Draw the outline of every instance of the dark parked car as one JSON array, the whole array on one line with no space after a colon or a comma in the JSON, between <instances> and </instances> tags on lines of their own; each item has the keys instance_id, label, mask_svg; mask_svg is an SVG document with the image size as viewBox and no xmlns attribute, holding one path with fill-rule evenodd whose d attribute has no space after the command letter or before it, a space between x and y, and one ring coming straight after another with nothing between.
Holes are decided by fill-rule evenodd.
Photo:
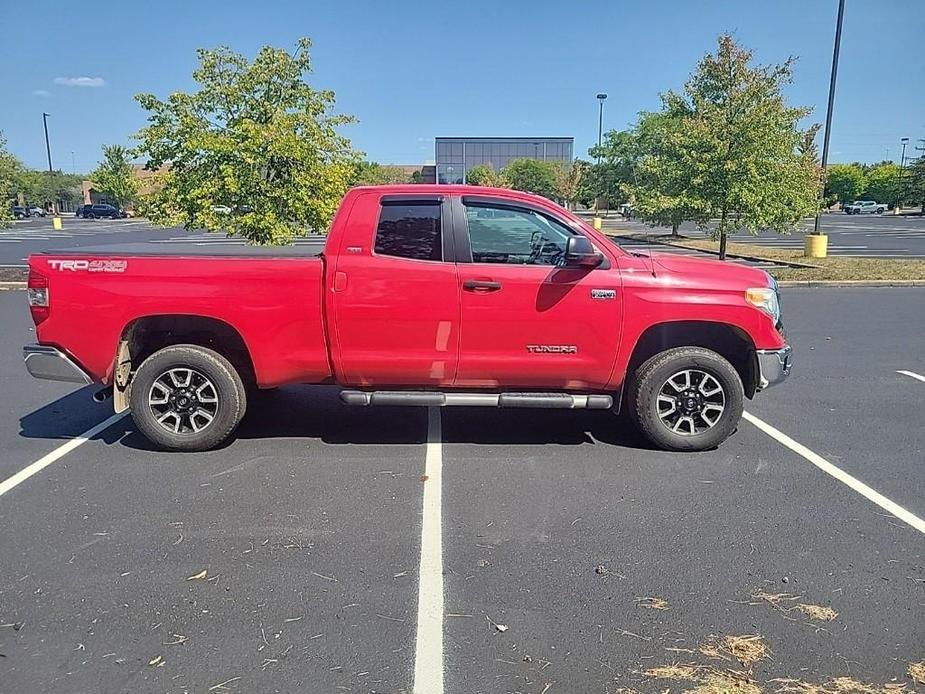
<instances>
[{"instance_id":1,"label":"dark parked car","mask_svg":"<svg viewBox=\"0 0 925 694\"><path fill-rule=\"evenodd\" d=\"M76 216L89 219L104 218L116 219L123 218L127 216L125 212L109 204L93 204L91 205L83 205L77 209Z\"/></svg>"},{"instance_id":2,"label":"dark parked car","mask_svg":"<svg viewBox=\"0 0 925 694\"><path fill-rule=\"evenodd\" d=\"M25 207L16 205L12 207L12 212L14 219L24 219L29 217L29 210Z\"/></svg>"}]
</instances>

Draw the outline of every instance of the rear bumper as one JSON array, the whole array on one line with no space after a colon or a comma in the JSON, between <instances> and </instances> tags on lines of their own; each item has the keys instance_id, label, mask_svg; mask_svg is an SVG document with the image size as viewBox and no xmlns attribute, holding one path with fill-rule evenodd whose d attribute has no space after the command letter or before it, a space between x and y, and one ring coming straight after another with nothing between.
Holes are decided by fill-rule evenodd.
<instances>
[{"instance_id":1,"label":"rear bumper","mask_svg":"<svg viewBox=\"0 0 925 694\"><path fill-rule=\"evenodd\" d=\"M83 384L93 383L93 379L64 353L54 347L39 345L28 345L23 347L23 357L27 369L32 376L39 379L62 381Z\"/></svg>"},{"instance_id":2,"label":"rear bumper","mask_svg":"<svg viewBox=\"0 0 925 694\"><path fill-rule=\"evenodd\" d=\"M759 369L759 380L757 390L762 390L786 380L790 373L792 365L792 348L786 344L783 348L776 350L756 350Z\"/></svg>"}]
</instances>

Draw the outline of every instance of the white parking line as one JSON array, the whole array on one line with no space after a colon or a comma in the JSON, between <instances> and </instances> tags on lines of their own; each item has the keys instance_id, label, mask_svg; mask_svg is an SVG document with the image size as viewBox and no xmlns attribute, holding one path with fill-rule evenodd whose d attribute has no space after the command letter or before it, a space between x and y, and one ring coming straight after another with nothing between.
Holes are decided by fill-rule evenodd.
<instances>
[{"instance_id":1,"label":"white parking line","mask_svg":"<svg viewBox=\"0 0 925 694\"><path fill-rule=\"evenodd\" d=\"M428 412L428 432L426 449L419 579L418 611L413 692L417 694L442 694L444 689L443 662L443 610L444 604L442 550L442 451L441 414L439 408L429 407Z\"/></svg>"},{"instance_id":2,"label":"white parking line","mask_svg":"<svg viewBox=\"0 0 925 694\"><path fill-rule=\"evenodd\" d=\"M0 496L17 486L97 435L124 417L126 413L119 413L111 416L107 419L69 441L0 483Z\"/></svg>"},{"instance_id":3,"label":"white parking line","mask_svg":"<svg viewBox=\"0 0 925 694\"><path fill-rule=\"evenodd\" d=\"M925 382L925 376L923 376L914 372L909 371L905 370L898 370L897 373L911 377L920 381Z\"/></svg>"},{"instance_id":4,"label":"white parking line","mask_svg":"<svg viewBox=\"0 0 925 694\"><path fill-rule=\"evenodd\" d=\"M925 535L925 521L910 512L884 496L856 478L837 467L806 447L799 443L769 424L747 412L743 412L743 418L823 471L849 487L889 513Z\"/></svg>"}]
</instances>

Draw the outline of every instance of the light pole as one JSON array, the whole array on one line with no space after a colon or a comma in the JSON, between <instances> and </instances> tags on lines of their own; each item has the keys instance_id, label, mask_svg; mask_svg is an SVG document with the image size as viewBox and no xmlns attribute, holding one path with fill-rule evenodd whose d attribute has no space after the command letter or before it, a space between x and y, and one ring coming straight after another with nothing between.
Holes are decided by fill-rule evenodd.
<instances>
[{"instance_id":1,"label":"light pole","mask_svg":"<svg viewBox=\"0 0 925 694\"><path fill-rule=\"evenodd\" d=\"M47 118L51 114L43 113L43 121L47 155L48 165L48 170L50 173L53 172L52 161L51 155L47 122Z\"/></svg>"},{"instance_id":2,"label":"light pole","mask_svg":"<svg viewBox=\"0 0 925 694\"><path fill-rule=\"evenodd\" d=\"M820 226L822 205L824 198L824 182L826 174L828 155L837 73L845 0L839 0L830 82L828 100L821 166L823 179L819 194L819 207L816 214L813 233L817 235L820 233Z\"/></svg>"},{"instance_id":3,"label":"light pole","mask_svg":"<svg viewBox=\"0 0 925 694\"><path fill-rule=\"evenodd\" d=\"M896 204L894 208L894 214L899 214L900 212L903 200L903 193L902 188L904 180L904 168L906 147L909 141L909 137L903 137L901 140L902 149L901 156L901 163L897 188L897 197Z\"/></svg>"},{"instance_id":4,"label":"light pole","mask_svg":"<svg viewBox=\"0 0 925 694\"><path fill-rule=\"evenodd\" d=\"M604 101L608 98L606 93L599 93L595 96L599 102L599 121L598 144L598 164L601 160L601 154L600 150L602 143L602 118Z\"/></svg>"}]
</instances>

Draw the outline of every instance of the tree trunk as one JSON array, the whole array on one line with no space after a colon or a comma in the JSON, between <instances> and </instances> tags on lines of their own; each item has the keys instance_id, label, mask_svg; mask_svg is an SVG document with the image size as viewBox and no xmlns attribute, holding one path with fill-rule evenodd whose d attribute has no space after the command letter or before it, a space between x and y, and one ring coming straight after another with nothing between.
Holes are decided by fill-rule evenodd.
<instances>
[{"instance_id":1,"label":"tree trunk","mask_svg":"<svg viewBox=\"0 0 925 694\"><path fill-rule=\"evenodd\" d=\"M672 237L678 238L678 231L679 225L675 222L672 226Z\"/></svg>"},{"instance_id":2,"label":"tree trunk","mask_svg":"<svg viewBox=\"0 0 925 694\"><path fill-rule=\"evenodd\" d=\"M726 211L724 208L721 214L720 235L719 260L726 260L726 233L725 229Z\"/></svg>"}]
</instances>

